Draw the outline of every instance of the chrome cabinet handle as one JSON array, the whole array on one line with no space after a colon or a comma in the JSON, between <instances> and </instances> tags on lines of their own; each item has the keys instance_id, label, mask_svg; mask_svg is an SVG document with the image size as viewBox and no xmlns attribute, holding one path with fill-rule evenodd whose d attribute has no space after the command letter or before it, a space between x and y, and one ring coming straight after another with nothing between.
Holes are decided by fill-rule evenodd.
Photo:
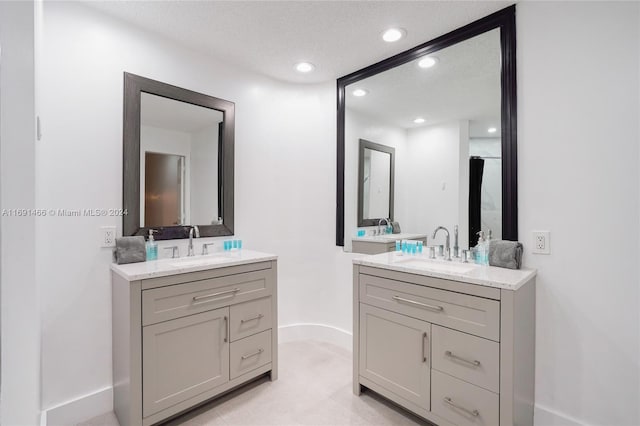
<instances>
[{"instance_id":1,"label":"chrome cabinet handle","mask_svg":"<svg viewBox=\"0 0 640 426\"><path fill-rule=\"evenodd\" d=\"M427 362L427 358L426 351L425 347L428 346L428 335L425 331L423 334L422 355L422 359L425 364Z\"/></svg>"},{"instance_id":2,"label":"chrome cabinet handle","mask_svg":"<svg viewBox=\"0 0 640 426\"><path fill-rule=\"evenodd\" d=\"M245 360L252 357L259 355L263 352L264 352L264 349L260 348L261 349L257 349L259 350L255 352L250 354L241 356L241 359L244 360Z\"/></svg>"},{"instance_id":3,"label":"chrome cabinet handle","mask_svg":"<svg viewBox=\"0 0 640 426\"><path fill-rule=\"evenodd\" d=\"M455 403L453 401L450 397L445 397L444 400L445 403L453 407L466 413L471 416L476 417L478 417L480 414L478 410L470 410Z\"/></svg>"},{"instance_id":4,"label":"chrome cabinet handle","mask_svg":"<svg viewBox=\"0 0 640 426\"><path fill-rule=\"evenodd\" d=\"M193 302L197 302L193 304L206 303L214 302L217 300L215 299L198 302L199 301L202 299L207 299L219 296L230 297L231 297L236 293L240 291L239 287L234 289L216 293L206 295L196 296L193 297Z\"/></svg>"},{"instance_id":5,"label":"chrome cabinet handle","mask_svg":"<svg viewBox=\"0 0 640 426\"><path fill-rule=\"evenodd\" d=\"M264 317L264 315L262 314L260 314L256 316L248 319L243 319L239 322L244 323L252 321L257 320L258 320Z\"/></svg>"},{"instance_id":6,"label":"chrome cabinet handle","mask_svg":"<svg viewBox=\"0 0 640 426\"><path fill-rule=\"evenodd\" d=\"M479 367L481 365L480 361L476 360L469 360L458 356L454 354L450 351L445 351L445 356L471 365L475 367Z\"/></svg>"},{"instance_id":7,"label":"chrome cabinet handle","mask_svg":"<svg viewBox=\"0 0 640 426\"><path fill-rule=\"evenodd\" d=\"M415 305L432 310L437 311L443 311L443 307L441 306L432 305L426 304L397 296L393 296L392 298L397 301L402 302L403 302Z\"/></svg>"},{"instance_id":8,"label":"chrome cabinet handle","mask_svg":"<svg viewBox=\"0 0 640 426\"><path fill-rule=\"evenodd\" d=\"M228 342L228 337L229 333L228 326L228 317L226 316L224 316L224 321L225 335L224 342Z\"/></svg>"}]
</instances>

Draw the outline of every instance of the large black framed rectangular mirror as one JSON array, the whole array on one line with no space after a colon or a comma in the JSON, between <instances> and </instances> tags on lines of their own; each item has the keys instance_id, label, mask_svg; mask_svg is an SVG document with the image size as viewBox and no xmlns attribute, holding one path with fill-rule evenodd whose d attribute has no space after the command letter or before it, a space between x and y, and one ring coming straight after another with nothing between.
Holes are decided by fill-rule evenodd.
<instances>
[{"instance_id":1,"label":"large black framed rectangular mirror","mask_svg":"<svg viewBox=\"0 0 640 426\"><path fill-rule=\"evenodd\" d=\"M352 238L356 233L355 226L367 226L356 214L357 144L361 138L396 148L395 204L394 208L395 218L407 232L431 233L438 224L450 227L460 225L461 247L473 246L476 232L480 229L493 231L494 238L518 240L517 207L517 127L515 6L511 6L407 51L337 79L337 180L336 245L346 247L345 238Z\"/></svg>"},{"instance_id":2,"label":"large black framed rectangular mirror","mask_svg":"<svg viewBox=\"0 0 640 426\"><path fill-rule=\"evenodd\" d=\"M375 226L379 224L381 219L393 220L394 216L395 148L362 139L359 140L358 180L358 226Z\"/></svg>"},{"instance_id":3,"label":"large black framed rectangular mirror","mask_svg":"<svg viewBox=\"0 0 640 426\"><path fill-rule=\"evenodd\" d=\"M150 228L157 231L156 240L187 238L190 227L197 225L202 237L234 235L234 132L235 106L232 102L129 73L124 73L123 172L123 207L127 213L123 218L123 236L147 235Z\"/></svg>"}]
</instances>

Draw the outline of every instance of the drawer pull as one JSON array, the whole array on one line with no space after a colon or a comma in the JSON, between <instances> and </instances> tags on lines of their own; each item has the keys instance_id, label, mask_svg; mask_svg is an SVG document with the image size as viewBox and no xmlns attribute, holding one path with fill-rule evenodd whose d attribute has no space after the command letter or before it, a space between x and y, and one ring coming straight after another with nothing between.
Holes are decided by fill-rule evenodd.
<instances>
[{"instance_id":1,"label":"drawer pull","mask_svg":"<svg viewBox=\"0 0 640 426\"><path fill-rule=\"evenodd\" d=\"M423 362L427 363L427 358L426 353L425 346L428 346L428 336L426 332L424 332L423 335L422 354L422 358Z\"/></svg>"},{"instance_id":2,"label":"drawer pull","mask_svg":"<svg viewBox=\"0 0 640 426\"><path fill-rule=\"evenodd\" d=\"M445 356L449 357L449 358L457 360L471 365L475 367L479 367L481 365L480 361L476 360L472 361L458 356L454 354L450 351L445 351Z\"/></svg>"},{"instance_id":3,"label":"drawer pull","mask_svg":"<svg viewBox=\"0 0 640 426\"><path fill-rule=\"evenodd\" d=\"M259 320L265 316L262 314L260 314L256 316L248 319L243 319L239 322L241 322L241 324L252 321L257 320Z\"/></svg>"},{"instance_id":4,"label":"drawer pull","mask_svg":"<svg viewBox=\"0 0 640 426\"><path fill-rule=\"evenodd\" d=\"M397 301L402 302L403 302L415 305L432 310L437 311L443 311L443 307L441 306L432 305L426 304L397 296L393 296L392 298Z\"/></svg>"},{"instance_id":5,"label":"drawer pull","mask_svg":"<svg viewBox=\"0 0 640 426\"><path fill-rule=\"evenodd\" d=\"M250 354L241 356L241 359L244 360L245 360L252 357L259 355L264 352L264 349L260 348L261 349L257 349L259 350L255 352Z\"/></svg>"},{"instance_id":6,"label":"drawer pull","mask_svg":"<svg viewBox=\"0 0 640 426\"><path fill-rule=\"evenodd\" d=\"M480 414L478 410L470 410L455 403L453 401L450 397L445 397L444 400L445 403L459 410L464 412L473 417L478 417Z\"/></svg>"},{"instance_id":7,"label":"drawer pull","mask_svg":"<svg viewBox=\"0 0 640 426\"><path fill-rule=\"evenodd\" d=\"M194 304L208 303L218 301L216 299L201 301L203 299L207 299L219 296L223 296L224 298L231 297L241 290L238 288L234 288L234 289L216 293L205 295L198 296L194 296L193 299Z\"/></svg>"}]
</instances>

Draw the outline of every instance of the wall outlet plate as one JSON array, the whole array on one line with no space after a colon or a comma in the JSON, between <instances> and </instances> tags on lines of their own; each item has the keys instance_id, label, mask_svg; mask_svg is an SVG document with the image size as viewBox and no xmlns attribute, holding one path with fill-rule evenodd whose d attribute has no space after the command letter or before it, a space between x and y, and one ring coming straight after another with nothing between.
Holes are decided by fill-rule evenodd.
<instances>
[{"instance_id":1,"label":"wall outlet plate","mask_svg":"<svg viewBox=\"0 0 640 426\"><path fill-rule=\"evenodd\" d=\"M532 253L537 254L550 254L550 231L532 231Z\"/></svg>"},{"instance_id":2,"label":"wall outlet plate","mask_svg":"<svg viewBox=\"0 0 640 426\"><path fill-rule=\"evenodd\" d=\"M100 228L100 247L115 247L116 230L116 226L104 226Z\"/></svg>"}]
</instances>

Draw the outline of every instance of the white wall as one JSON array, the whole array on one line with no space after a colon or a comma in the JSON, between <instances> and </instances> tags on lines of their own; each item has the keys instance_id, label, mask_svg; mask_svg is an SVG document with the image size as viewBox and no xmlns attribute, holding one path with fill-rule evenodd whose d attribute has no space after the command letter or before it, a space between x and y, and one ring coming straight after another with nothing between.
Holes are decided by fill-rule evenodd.
<instances>
[{"instance_id":1,"label":"white wall","mask_svg":"<svg viewBox=\"0 0 640 426\"><path fill-rule=\"evenodd\" d=\"M394 220L400 222L403 232L417 232L407 228L405 219L408 202L407 198L406 169L404 165L407 161L406 150L406 130L380 121L347 108L345 115L345 181L344 196L345 201L344 208L345 212L344 227L345 231L344 244L344 251L351 252L351 239L356 235L357 223L358 168L359 140L361 139L395 148L394 214ZM335 97L334 93L330 95Z\"/></svg>"},{"instance_id":2,"label":"white wall","mask_svg":"<svg viewBox=\"0 0 640 426\"><path fill-rule=\"evenodd\" d=\"M244 239L245 247L279 254L279 325L320 323L341 329L350 329L350 258L335 246L335 84L288 86L232 67L97 14L79 4L45 2L42 91L44 138L39 144L37 169L38 205L46 207L120 207L122 196L122 114L123 72L126 71L236 102L235 203L236 234ZM111 386L111 320L109 268L111 251L98 248L98 226L106 225L122 226L120 217L43 218L37 225L39 243L36 272L42 293L42 394L44 410Z\"/></svg>"},{"instance_id":3,"label":"white wall","mask_svg":"<svg viewBox=\"0 0 640 426\"><path fill-rule=\"evenodd\" d=\"M192 153L191 160L191 196L190 223L195 224L204 224L208 225L217 222L218 216L218 123L203 129L193 134L191 140Z\"/></svg>"},{"instance_id":4,"label":"white wall","mask_svg":"<svg viewBox=\"0 0 640 426\"><path fill-rule=\"evenodd\" d=\"M567 424L569 417L583 424L639 425L639 312L638 229L639 159L639 22L638 3L521 2L517 5L519 237L527 245L525 265L537 268L536 386L536 425ZM532 230L551 230L551 256L530 255Z\"/></svg>"},{"instance_id":5,"label":"white wall","mask_svg":"<svg viewBox=\"0 0 640 426\"><path fill-rule=\"evenodd\" d=\"M40 361L40 325L39 296L34 271L36 246L35 241L34 216L29 215L20 217L2 215L0 233L0 250L2 254L0 265L1 301L1 352L0 423L4 425L33 425L39 423ZM35 134L34 130L35 104L35 66L34 49L35 39L34 16L35 10L32 2L0 2L0 208L5 209L33 209L35 205Z\"/></svg>"},{"instance_id":6,"label":"white wall","mask_svg":"<svg viewBox=\"0 0 640 426\"><path fill-rule=\"evenodd\" d=\"M364 186L363 197L363 218L388 218L390 215L390 197L391 165L391 155L388 153L367 149L365 152L365 164L368 156L368 167L365 166L364 179L368 181Z\"/></svg>"},{"instance_id":7,"label":"white wall","mask_svg":"<svg viewBox=\"0 0 640 426\"><path fill-rule=\"evenodd\" d=\"M466 235L468 227L460 221L460 183L468 180L468 170L466 180L461 178L461 146L468 144L468 140L462 141L461 134L465 133L462 127L469 124L456 121L430 126L418 127L407 131L407 161L405 166L408 170L409 176L407 180L408 193L412 195L411 208L407 212L406 226L414 232L424 232L429 233L441 225L446 227L451 233L451 242L453 245L453 228L457 223L460 227L460 247L466 247ZM439 233L434 243L444 244L444 234ZM434 242L429 239L430 246ZM469 151L467 146L465 153ZM463 155L466 159L469 155Z\"/></svg>"}]
</instances>

